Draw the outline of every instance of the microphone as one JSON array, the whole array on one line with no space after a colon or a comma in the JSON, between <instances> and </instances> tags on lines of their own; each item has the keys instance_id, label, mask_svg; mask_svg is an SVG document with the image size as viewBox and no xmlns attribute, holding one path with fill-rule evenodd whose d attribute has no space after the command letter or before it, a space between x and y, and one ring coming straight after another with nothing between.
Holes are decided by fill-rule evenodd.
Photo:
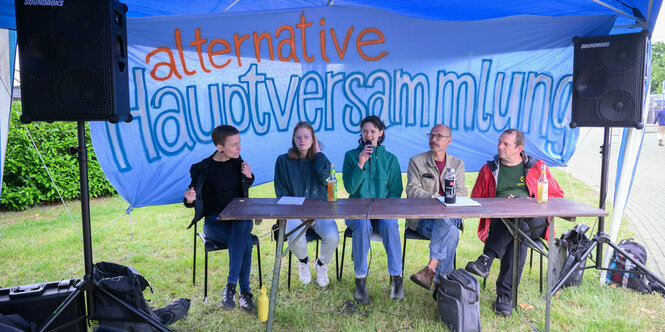
<instances>
[{"instance_id":1,"label":"microphone","mask_svg":"<svg viewBox=\"0 0 665 332\"><path fill-rule=\"evenodd\" d=\"M368 140L365 141L365 145L369 145L372 146L372 141L368 139ZM369 164L370 166L371 164L371 153L370 153L368 162Z\"/></svg>"}]
</instances>

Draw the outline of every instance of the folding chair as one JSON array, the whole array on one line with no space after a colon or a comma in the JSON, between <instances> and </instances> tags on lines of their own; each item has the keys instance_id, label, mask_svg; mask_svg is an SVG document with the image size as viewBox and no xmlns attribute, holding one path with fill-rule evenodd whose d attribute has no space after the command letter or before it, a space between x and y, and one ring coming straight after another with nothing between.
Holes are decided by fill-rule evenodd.
<instances>
[{"instance_id":1,"label":"folding chair","mask_svg":"<svg viewBox=\"0 0 665 332\"><path fill-rule=\"evenodd\" d=\"M339 266L339 272L337 276L337 281L341 281L343 271L344 263L345 250L346 240L348 238L352 238L353 231L349 228L347 227L344 232L343 239L342 255L341 262ZM382 242L382 239L380 234L375 231L374 231L371 237L370 238L371 241L377 241Z\"/></svg>"},{"instance_id":2,"label":"folding chair","mask_svg":"<svg viewBox=\"0 0 665 332\"><path fill-rule=\"evenodd\" d=\"M315 262L318 258L319 246L319 242L321 238L313 229L309 228L308 229L305 235L306 239L306 242L316 241ZM291 279L292 253L289 249L288 260L288 268L287 287L289 291L290 289ZM276 238L279 226L277 223L272 226L273 238ZM335 252L336 257L335 258L336 268L335 272L337 277L339 267L338 264L338 248Z\"/></svg>"},{"instance_id":3,"label":"folding chair","mask_svg":"<svg viewBox=\"0 0 665 332\"><path fill-rule=\"evenodd\" d=\"M193 253L193 283L195 286L196 270L196 265L197 237L200 238L204 245L205 256L204 293L204 302L207 302L208 271L208 254L211 252L221 250L228 250L227 246L207 238L203 232L197 232L197 223L194 226ZM259 280L259 289L262 285L262 277L261 260L259 240L257 236L251 233L253 244L257 249Z\"/></svg>"}]
</instances>

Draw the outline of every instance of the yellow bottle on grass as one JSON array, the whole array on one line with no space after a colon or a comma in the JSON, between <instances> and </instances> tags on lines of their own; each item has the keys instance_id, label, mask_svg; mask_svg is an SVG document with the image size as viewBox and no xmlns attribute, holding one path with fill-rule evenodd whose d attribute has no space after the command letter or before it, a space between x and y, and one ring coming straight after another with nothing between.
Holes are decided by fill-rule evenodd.
<instances>
[{"instance_id":1,"label":"yellow bottle on grass","mask_svg":"<svg viewBox=\"0 0 665 332\"><path fill-rule=\"evenodd\" d=\"M269 308L269 299L267 295L267 291L265 285L263 285L260 291L260 295L258 301L257 309L258 313L258 320L261 322L266 322L268 318Z\"/></svg>"}]
</instances>

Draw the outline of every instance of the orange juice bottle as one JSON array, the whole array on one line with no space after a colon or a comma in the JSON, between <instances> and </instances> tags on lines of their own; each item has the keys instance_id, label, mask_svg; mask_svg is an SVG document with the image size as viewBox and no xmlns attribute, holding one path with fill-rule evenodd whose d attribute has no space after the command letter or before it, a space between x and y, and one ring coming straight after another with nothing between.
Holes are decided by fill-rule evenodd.
<instances>
[{"instance_id":1,"label":"orange juice bottle","mask_svg":"<svg viewBox=\"0 0 665 332\"><path fill-rule=\"evenodd\" d=\"M336 180L334 164L331 163L330 168L330 176L327 180L327 200L333 202L331 201L336 201L337 197L337 180Z\"/></svg>"},{"instance_id":2,"label":"orange juice bottle","mask_svg":"<svg viewBox=\"0 0 665 332\"><path fill-rule=\"evenodd\" d=\"M546 168L547 166L543 164L541 168L541 171L539 179L537 183L537 194L536 196L537 202L543 203L547 202L548 198L548 181L546 175Z\"/></svg>"}]
</instances>

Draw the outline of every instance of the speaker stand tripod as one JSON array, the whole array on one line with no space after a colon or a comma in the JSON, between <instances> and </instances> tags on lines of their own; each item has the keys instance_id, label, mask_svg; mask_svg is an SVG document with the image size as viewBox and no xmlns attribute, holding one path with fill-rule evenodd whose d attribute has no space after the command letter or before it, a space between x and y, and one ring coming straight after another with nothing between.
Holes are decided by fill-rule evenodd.
<instances>
[{"instance_id":1,"label":"speaker stand tripod","mask_svg":"<svg viewBox=\"0 0 665 332\"><path fill-rule=\"evenodd\" d=\"M598 217L598 229L596 234L589 243L589 247L585 251L581 257L554 285L551 292L552 295L556 293L570 276L579 269L594 268L598 270L644 274L650 276L664 287L665 281L647 268L641 263L616 244L612 242L608 235L604 232L604 217ZM605 204L607 193L607 179L609 171L609 160L611 140L609 127L605 127L603 143L601 147L601 155L602 157L599 208L605 209ZM637 267L638 271L632 270L630 271L606 268L602 267L602 256L603 244L607 244L625 257ZM596 251L596 262L595 266L587 267L581 266L592 252L595 247Z\"/></svg>"},{"instance_id":2,"label":"speaker stand tripod","mask_svg":"<svg viewBox=\"0 0 665 332\"><path fill-rule=\"evenodd\" d=\"M80 194L82 217L83 246L85 275L83 279L76 287L77 289L68 296L59 307L38 329L39 332L46 331L55 320L83 291L86 295L87 310L89 319L97 320L104 317L97 317L94 305L94 292L101 292L107 295L119 304L144 320L158 330L166 332L170 330L156 320L129 303L105 290L106 289L96 287L92 279L93 271L90 218L87 154L85 132L85 121L77 121L78 141L78 148L70 148L70 152L76 153L79 164L80 188Z\"/></svg>"}]
</instances>

